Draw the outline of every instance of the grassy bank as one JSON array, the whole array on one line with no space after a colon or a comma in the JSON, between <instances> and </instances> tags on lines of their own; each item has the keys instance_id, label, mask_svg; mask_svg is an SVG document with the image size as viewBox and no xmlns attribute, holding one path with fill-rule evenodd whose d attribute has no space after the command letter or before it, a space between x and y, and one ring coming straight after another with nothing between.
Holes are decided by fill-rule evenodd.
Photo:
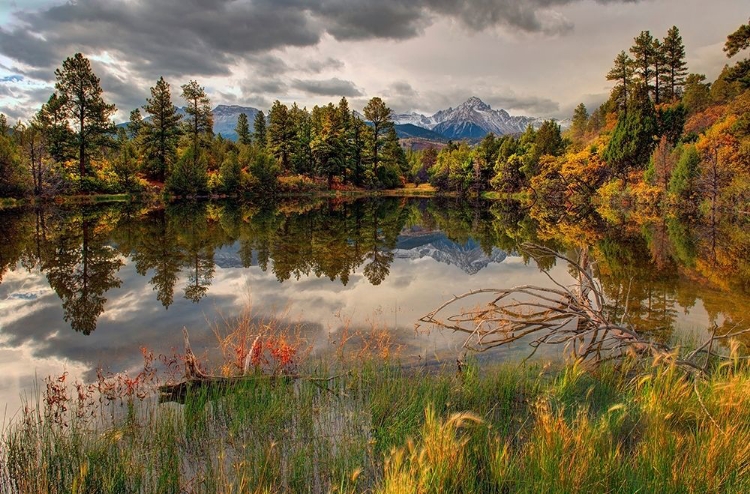
<instances>
[{"instance_id":1,"label":"grassy bank","mask_svg":"<svg viewBox=\"0 0 750 494\"><path fill-rule=\"evenodd\" d=\"M77 404L75 389L65 412L46 392L38 408L32 407L2 433L0 486L4 492L368 492L395 493L466 492L750 492L750 368L739 361L716 369L708 379L693 379L669 364L632 364L623 369L606 367L590 372L575 364L553 371L537 368L465 366L459 373L454 366L440 370L406 370L391 362L374 358L356 364L308 362L302 379L256 375L230 388L202 388L189 391L184 405L131 397ZM89 413L92 406L101 408L104 413Z\"/></svg>"}]
</instances>

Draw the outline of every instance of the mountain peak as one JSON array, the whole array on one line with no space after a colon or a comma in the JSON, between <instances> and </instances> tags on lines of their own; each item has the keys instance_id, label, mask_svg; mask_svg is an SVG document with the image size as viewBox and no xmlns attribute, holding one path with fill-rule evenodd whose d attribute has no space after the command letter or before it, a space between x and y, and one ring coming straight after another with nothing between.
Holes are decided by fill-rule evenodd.
<instances>
[{"instance_id":1,"label":"mountain peak","mask_svg":"<svg viewBox=\"0 0 750 494\"><path fill-rule=\"evenodd\" d=\"M476 96L472 96L464 102L461 106L483 111L491 110L491 107Z\"/></svg>"}]
</instances>

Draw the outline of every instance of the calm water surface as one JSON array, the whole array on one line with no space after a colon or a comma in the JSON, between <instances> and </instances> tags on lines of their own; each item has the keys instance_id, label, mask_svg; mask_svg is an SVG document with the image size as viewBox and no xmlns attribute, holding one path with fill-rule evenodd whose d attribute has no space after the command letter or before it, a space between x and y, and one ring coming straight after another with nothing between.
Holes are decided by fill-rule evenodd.
<instances>
[{"instance_id":1,"label":"calm water surface","mask_svg":"<svg viewBox=\"0 0 750 494\"><path fill-rule=\"evenodd\" d=\"M540 264L518 254L518 246L525 241L541 243L572 255L585 249L597 262L597 271L614 313L662 340L698 338L714 325L721 331L750 326L750 237L746 223L688 224L673 219L638 223L606 223L597 217L561 218L529 213L511 204L419 199L384 198L363 200L325 200L310 204L286 202L267 207L219 203L175 204L161 209L129 204L79 208L43 208L0 212L0 398L11 416L38 377L65 372L85 380L93 379L99 366L115 372L137 369L141 362L140 347L167 354L181 347L181 327L188 327L195 350L217 346L211 326L233 317L250 307L256 318L277 318L301 324L304 337L317 352L333 348L344 326L365 331L373 327L387 329L407 359L451 360L461 353L462 337L444 331L414 332L415 321L453 295L481 287L508 287L521 284L550 285L546 270L558 281L571 282L568 265L549 259ZM493 353L493 358L519 358L528 348Z\"/></svg>"}]
</instances>

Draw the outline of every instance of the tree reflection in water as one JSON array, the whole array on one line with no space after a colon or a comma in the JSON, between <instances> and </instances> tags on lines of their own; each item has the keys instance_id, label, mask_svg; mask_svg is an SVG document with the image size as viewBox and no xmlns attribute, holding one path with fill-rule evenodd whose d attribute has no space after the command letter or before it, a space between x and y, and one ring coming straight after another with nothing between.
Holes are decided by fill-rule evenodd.
<instances>
[{"instance_id":1,"label":"tree reflection in water","mask_svg":"<svg viewBox=\"0 0 750 494\"><path fill-rule=\"evenodd\" d=\"M680 311L689 311L700 300L720 333L750 322L743 320L750 301L750 235L747 220L684 221L674 218L606 222L591 212L568 214L536 208L526 209L513 202L460 201L453 199L412 199L380 198L353 200L335 198L310 203L286 202L270 205L240 205L226 202L173 204L155 208L133 205L70 207L45 207L0 211L3 239L0 243L0 279L10 269L40 269L61 300L64 316L73 329L89 335L105 308L107 291L122 284L117 272L130 261L139 275L148 277L159 302L167 309L174 301L174 292L181 287L186 298L197 303L209 292L214 276L217 250L232 249L241 265L271 271L280 282L314 275L347 285L354 274L359 273L375 286L389 277L401 231L413 227L444 232L449 239L462 245L473 238L489 256L494 247L515 254L522 243L531 242L562 252L587 250L607 298L608 311L617 319L668 339ZM556 263L554 256L533 261L539 269L548 270Z\"/></svg>"}]
</instances>

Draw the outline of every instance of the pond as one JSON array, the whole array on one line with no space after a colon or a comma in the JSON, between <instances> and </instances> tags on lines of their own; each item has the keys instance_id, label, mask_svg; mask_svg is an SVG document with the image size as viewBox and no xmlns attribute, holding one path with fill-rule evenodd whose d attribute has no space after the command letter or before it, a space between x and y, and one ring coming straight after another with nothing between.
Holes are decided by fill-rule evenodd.
<instances>
[{"instance_id":1,"label":"pond","mask_svg":"<svg viewBox=\"0 0 750 494\"><path fill-rule=\"evenodd\" d=\"M569 254L584 248L595 261L595 275L601 283L612 314L661 340L695 340L713 327L718 333L750 326L750 236L747 225L735 222L689 223L674 218L651 220L603 220L596 215L560 216L524 209L513 203L438 199L381 197L365 199L321 199L309 202L289 200L270 205L241 205L230 201L175 204L156 207L134 204L17 209L0 212L0 399L10 417L41 377L68 372L71 378L93 380L99 367L112 372L135 370L141 365L141 347L166 355L181 350L183 326L189 330L195 351L218 346L214 330L246 312L259 321L279 320L297 325L313 352L322 353L336 348L344 333L381 331L400 349L400 358L407 361L453 362L462 352L464 336L424 327L414 331L419 318L453 296L476 288L499 287L572 281L569 266L551 257L538 262L518 250L522 242L535 242ZM517 359L529 351L526 345L492 352L491 358Z\"/></svg>"}]
</instances>

